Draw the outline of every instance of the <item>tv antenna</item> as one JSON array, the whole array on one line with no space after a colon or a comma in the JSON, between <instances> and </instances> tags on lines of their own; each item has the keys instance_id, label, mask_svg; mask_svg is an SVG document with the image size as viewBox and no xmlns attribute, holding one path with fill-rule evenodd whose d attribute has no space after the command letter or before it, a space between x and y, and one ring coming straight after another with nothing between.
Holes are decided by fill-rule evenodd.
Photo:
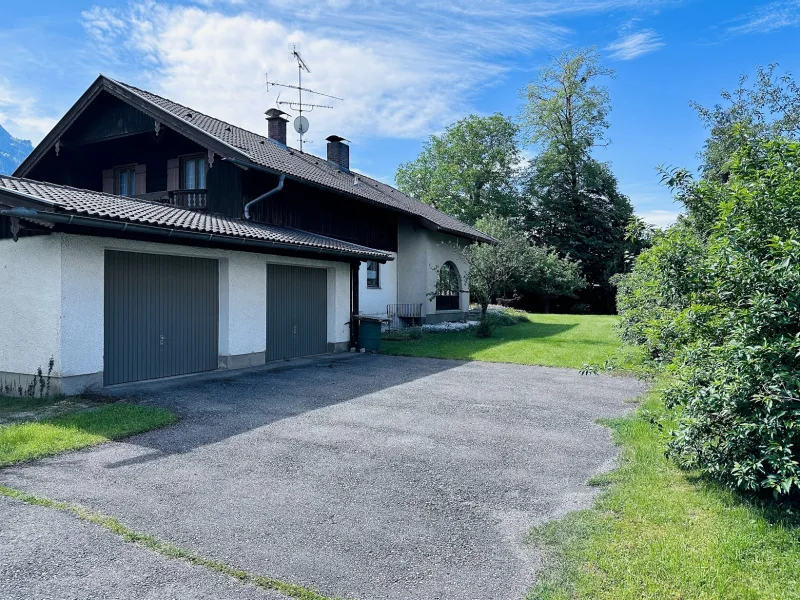
<instances>
[{"instance_id":1,"label":"tv antenna","mask_svg":"<svg viewBox=\"0 0 800 600\"><path fill-rule=\"evenodd\" d=\"M331 109L335 107L329 105L306 103L303 102L302 93L305 92L337 100L344 100L341 98L319 92L302 86L302 75L303 71L310 73L310 69L300 53L299 44L289 44L290 58L296 61L298 69L298 85L293 85L269 81L269 76L267 73L266 84L267 90L275 86L297 90L298 94L298 101L280 100L280 93L276 104L287 106L292 110L298 112L298 116L294 119L294 127L299 135L300 150L303 151L303 136L309 129L310 125L308 119L302 114L305 112L310 112L317 108Z\"/></svg>"}]
</instances>

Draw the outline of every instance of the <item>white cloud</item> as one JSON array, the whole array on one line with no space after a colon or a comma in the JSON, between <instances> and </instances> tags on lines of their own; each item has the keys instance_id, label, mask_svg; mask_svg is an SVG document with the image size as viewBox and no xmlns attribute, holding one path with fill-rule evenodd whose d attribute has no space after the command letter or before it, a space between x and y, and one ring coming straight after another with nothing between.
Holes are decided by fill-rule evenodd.
<instances>
[{"instance_id":1,"label":"white cloud","mask_svg":"<svg viewBox=\"0 0 800 600\"><path fill-rule=\"evenodd\" d=\"M28 139L37 142L52 129L56 122L55 118L44 116L33 94L25 90L14 87L9 79L0 76L0 123L12 136L22 139Z\"/></svg>"},{"instance_id":2,"label":"white cloud","mask_svg":"<svg viewBox=\"0 0 800 600\"><path fill-rule=\"evenodd\" d=\"M657 50L665 45L660 36L655 32L649 29L645 29L640 31L622 36L605 48L611 52L610 57L622 60L630 60Z\"/></svg>"},{"instance_id":3,"label":"white cloud","mask_svg":"<svg viewBox=\"0 0 800 600\"><path fill-rule=\"evenodd\" d=\"M196 0L204 6L175 6L151 0L137 0L121 11L95 7L83 14L84 26L121 80L139 85L210 114L255 131L264 132L263 112L274 104L279 88L267 92L263 84L266 71L271 81L297 83L297 69L288 58L288 42L298 42L313 72L303 77L304 86L346 99L332 110L320 109L308 115L312 126L307 138L316 142L309 149L321 148L325 137L333 132L355 140L368 137L418 138L442 130L444 126L472 110L471 101L478 91L499 81L511 68L518 68L520 58L537 49L553 50L563 46L571 31L553 22L552 17L640 6L639 0L580 0L566 3L555 0L530 0L381 2L374 0L234 0L241 6L232 6L230 0ZM282 101L292 96L291 90L283 90Z\"/></svg>"},{"instance_id":4,"label":"white cloud","mask_svg":"<svg viewBox=\"0 0 800 600\"><path fill-rule=\"evenodd\" d=\"M728 27L728 33L734 34L765 33L782 28L800 25L800 1L796 0L770 2L732 21L739 24Z\"/></svg>"},{"instance_id":5,"label":"white cloud","mask_svg":"<svg viewBox=\"0 0 800 600\"><path fill-rule=\"evenodd\" d=\"M656 209L638 213L638 216L648 223L658 228L665 229L676 222L681 212Z\"/></svg>"},{"instance_id":6,"label":"white cloud","mask_svg":"<svg viewBox=\"0 0 800 600\"><path fill-rule=\"evenodd\" d=\"M313 28L297 29L270 18L262 18L248 12L230 15L193 7L171 7L149 2L132 6L130 11L109 13L104 9L93 9L84 14L86 29L101 46L118 49L112 57L115 65L123 53L135 53L137 60L146 66L129 83L141 85L194 108L255 131L265 131L263 112L274 104L279 91L283 100L294 97L293 90L265 89L265 74L269 71L269 81L297 84L297 69L288 56L288 43L297 41L312 71L304 76L303 85L346 99L335 103L335 110L318 109L308 115L313 125L308 137L318 142L335 132L347 137L372 136L415 137L438 129L466 110L468 98L475 89L503 73L504 68L484 61L421 46L415 36L397 37L374 35L352 39L352 32L339 36ZM330 100L306 95L303 100L329 105Z\"/></svg>"}]
</instances>

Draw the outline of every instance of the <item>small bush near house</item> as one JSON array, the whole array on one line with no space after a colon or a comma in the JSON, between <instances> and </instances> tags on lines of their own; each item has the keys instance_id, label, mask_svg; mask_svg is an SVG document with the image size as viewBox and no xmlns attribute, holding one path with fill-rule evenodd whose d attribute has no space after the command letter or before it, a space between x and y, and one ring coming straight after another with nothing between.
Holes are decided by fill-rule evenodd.
<instances>
[{"instance_id":1,"label":"small bush near house","mask_svg":"<svg viewBox=\"0 0 800 600\"><path fill-rule=\"evenodd\" d=\"M52 356L49 361L46 375L41 366L36 369L35 374L27 384L23 386L20 379L10 379L6 378L0 379L0 394L9 397L39 398L41 399L51 397L51 382L52 374L55 364L55 360Z\"/></svg>"},{"instance_id":2,"label":"small bush near house","mask_svg":"<svg viewBox=\"0 0 800 600\"><path fill-rule=\"evenodd\" d=\"M489 310L486 315L486 320L492 328L503 326L513 326L519 323L514 317L505 310Z\"/></svg>"},{"instance_id":3,"label":"small bush near house","mask_svg":"<svg viewBox=\"0 0 800 600\"><path fill-rule=\"evenodd\" d=\"M493 327L490 323L490 320L487 314L487 317L481 321L475 329L475 334L477 338L488 338L492 336Z\"/></svg>"},{"instance_id":4,"label":"small bush near house","mask_svg":"<svg viewBox=\"0 0 800 600\"><path fill-rule=\"evenodd\" d=\"M689 217L655 240L654 247L638 257L632 273L620 279L619 298L623 337L646 348L653 357L668 364L674 378L664 394L666 405L676 413L668 452L684 467L696 469L740 490L771 493L777 497L800 497L800 244L800 144L781 140L743 145L731 161L729 180L692 182L682 175L678 196L689 209Z\"/></svg>"}]
</instances>

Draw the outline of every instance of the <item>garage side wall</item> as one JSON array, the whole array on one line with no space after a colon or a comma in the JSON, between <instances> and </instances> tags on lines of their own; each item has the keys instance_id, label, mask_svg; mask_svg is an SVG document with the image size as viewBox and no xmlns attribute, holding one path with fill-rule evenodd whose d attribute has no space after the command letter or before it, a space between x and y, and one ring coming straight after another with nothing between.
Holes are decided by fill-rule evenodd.
<instances>
[{"instance_id":1,"label":"garage side wall","mask_svg":"<svg viewBox=\"0 0 800 600\"><path fill-rule=\"evenodd\" d=\"M398 303L397 284L398 280L397 271L397 259L379 265L379 288L370 288L367 284L367 262L361 262L359 273L359 304L360 312L367 315L386 317L387 313L387 305Z\"/></svg>"},{"instance_id":2,"label":"garage side wall","mask_svg":"<svg viewBox=\"0 0 800 600\"><path fill-rule=\"evenodd\" d=\"M49 360L54 359L53 375L57 377L62 370L60 345L61 277L61 241L55 236L21 237L18 242L8 239L0 241L0 332L0 393L17 394L20 387L26 389L39 367L47 374Z\"/></svg>"}]
</instances>

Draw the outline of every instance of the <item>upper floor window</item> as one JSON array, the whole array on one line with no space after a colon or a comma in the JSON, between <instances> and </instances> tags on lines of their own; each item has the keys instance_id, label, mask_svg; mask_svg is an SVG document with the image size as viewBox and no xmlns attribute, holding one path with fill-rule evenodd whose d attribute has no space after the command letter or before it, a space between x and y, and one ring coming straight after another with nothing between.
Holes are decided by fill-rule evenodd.
<instances>
[{"instance_id":1,"label":"upper floor window","mask_svg":"<svg viewBox=\"0 0 800 600\"><path fill-rule=\"evenodd\" d=\"M136 175L134 166L128 166L115 169L115 182L116 194L122 196L132 196L136 195L135 184Z\"/></svg>"},{"instance_id":2,"label":"upper floor window","mask_svg":"<svg viewBox=\"0 0 800 600\"><path fill-rule=\"evenodd\" d=\"M207 163L204 155L185 157L181 159L180 169L180 173L182 189L190 190L206 188L206 173Z\"/></svg>"},{"instance_id":3,"label":"upper floor window","mask_svg":"<svg viewBox=\"0 0 800 600\"><path fill-rule=\"evenodd\" d=\"M380 288L380 264L376 261L367 261L367 288Z\"/></svg>"}]
</instances>

